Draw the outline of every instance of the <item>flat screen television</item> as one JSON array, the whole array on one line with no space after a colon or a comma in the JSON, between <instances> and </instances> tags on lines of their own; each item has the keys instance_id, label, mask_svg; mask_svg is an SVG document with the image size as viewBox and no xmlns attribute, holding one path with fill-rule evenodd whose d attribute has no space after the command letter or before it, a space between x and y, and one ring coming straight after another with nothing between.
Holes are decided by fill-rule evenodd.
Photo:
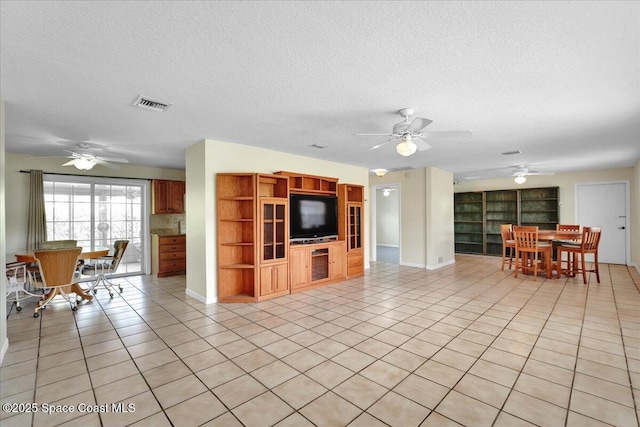
<instances>
[{"instance_id":1,"label":"flat screen television","mask_svg":"<svg viewBox=\"0 0 640 427\"><path fill-rule=\"evenodd\" d=\"M316 195L290 194L290 236L291 240L297 241L338 235L337 206L337 196Z\"/></svg>"}]
</instances>

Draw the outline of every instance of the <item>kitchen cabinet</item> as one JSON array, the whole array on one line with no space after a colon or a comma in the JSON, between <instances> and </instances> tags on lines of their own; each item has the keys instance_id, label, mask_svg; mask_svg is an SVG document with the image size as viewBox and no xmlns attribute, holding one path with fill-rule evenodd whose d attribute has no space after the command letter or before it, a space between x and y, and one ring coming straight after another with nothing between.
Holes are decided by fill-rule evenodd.
<instances>
[{"instance_id":1,"label":"kitchen cabinet","mask_svg":"<svg viewBox=\"0 0 640 427\"><path fill-rule=\"evenodd\" d=\"M186 236L182 235L162 236L152 234L152 273L158 277L165 277L182 274L186 274Z\"/></svg>"},{"instance_id":2,"label":"kitchen cabinet","mask_svg":"<svg viewBox=\"0 0 640 427\"><path fill-rule=\"evenodd\" d=\"M175 214L184 213L185 182L181 181L159 180L153 180L153 184L152 205L154 214Z\"/></svg>"}]
</instances>

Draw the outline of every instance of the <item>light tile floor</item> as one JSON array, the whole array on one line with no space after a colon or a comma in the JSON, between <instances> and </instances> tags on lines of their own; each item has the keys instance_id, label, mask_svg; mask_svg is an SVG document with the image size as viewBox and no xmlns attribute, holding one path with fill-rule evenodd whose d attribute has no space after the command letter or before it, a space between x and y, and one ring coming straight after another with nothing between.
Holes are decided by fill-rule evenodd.
<instances>
[{"instance_id":1,"label":"light tile floor","mask_svg":"<svg viewBox=\"0 0 640 427\"><path fill-rule=\"evenodd\" d=\"M432 271L377 262L361 278L256 304L221 304L205 305L185 295L185 276L162 279L140 276L119 279L125 291L111 299L104 290L73 313L65 302L56 303L35 320L28 306L21 312L12 311L7 319L10 346L1 367L1 402L70 405L74 412L36 413L0 412L2 426L104 425L174 426L384 426L507 426L534 425L587 426L598 425L637 426L640 395L640 277L635 269L614 265L601 265L601 285L591 274L588 287L579 279L544 280L499 271L500 258L459 255L456 264ZM133 412L118 412L110 405L120 403ZM65 407L48 406L58 412Z\"/></svg>"}]
</instances>

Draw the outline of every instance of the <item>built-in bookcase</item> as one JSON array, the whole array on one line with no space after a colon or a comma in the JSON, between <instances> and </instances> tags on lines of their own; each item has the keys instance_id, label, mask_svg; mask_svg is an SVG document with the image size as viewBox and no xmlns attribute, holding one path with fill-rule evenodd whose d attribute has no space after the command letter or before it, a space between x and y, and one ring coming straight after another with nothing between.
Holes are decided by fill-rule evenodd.
<instances>
[{"instance_id":1,"label":"built-in bookcase","mask_svg":"<svg viewBox=\"0 0 640 427\"><path fill-rule=\"evenodd\" d=\"M469 253L495 255L502 255L502 242L500 231L500 224L525 225L532 225L537 226L541 229L555 229L558 219L558 187L504 190L478 192L454 193L454 202L455 251L459 253Z\"/></svg>"},{"instance_id":2,"label":"built-in bookcase","mask_svg":"<svg viewBox=\"0 0 640 427\"><path fill-rule=\"evenodd\" d=\"M455 238L455 251L463 253L475 253L482 254L484 251L484 242L483 238L484 230L484 193L480 192L472 192L468 193L454 193L454 216Z\"/></svg>"},{"instance_id":3,"label":"built-in bookcase","mask_svg":"<svg viewBox=\"0 0 640 427\"><path fill-rule=\"evenodd\" d=\"M279 176L265 174L245 173L217 174L218 262L218 299L222 302L251 302L288 293L288 222L289 218L288 203L288 178Z\"/></svg>"}]
</instances>

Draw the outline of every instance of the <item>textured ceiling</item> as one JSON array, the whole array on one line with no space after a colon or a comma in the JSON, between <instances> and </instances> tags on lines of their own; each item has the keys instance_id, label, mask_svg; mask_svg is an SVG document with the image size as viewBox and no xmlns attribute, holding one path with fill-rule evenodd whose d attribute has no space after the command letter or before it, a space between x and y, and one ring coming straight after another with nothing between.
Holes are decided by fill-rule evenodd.
<instances>
[{"instance_id":1,"label":"textured ceiling","mask_svg":"<svg viewBox=\"0 0 640 427\"><path fill-rule=\"evenodd\" d=\"M124 157L134 164L184 168L184 149L203 138L234 142L367 167L396 168L434 166L456 173L457 178L484 170L522 164L536 170L556 172L630 166L640 157L640 2L535 2L133 2L2 1L0 5L1 91L6 104L6 151L44 155L61 155L81 142L92 142L102 156ZM387 133L400 118L395 112L403 106L415 109L416 115L434 120L428 131L468 130L474 133L471 139L430 139L431 149L406 158L396 155L393 142L373 151L366 150L387 138L353 136L357 133ZM157 113L130 106L139 94L174 103L166 112ZM521 149L523 154L506 157L500 152Z\"/></svg>"}]
</instances>

